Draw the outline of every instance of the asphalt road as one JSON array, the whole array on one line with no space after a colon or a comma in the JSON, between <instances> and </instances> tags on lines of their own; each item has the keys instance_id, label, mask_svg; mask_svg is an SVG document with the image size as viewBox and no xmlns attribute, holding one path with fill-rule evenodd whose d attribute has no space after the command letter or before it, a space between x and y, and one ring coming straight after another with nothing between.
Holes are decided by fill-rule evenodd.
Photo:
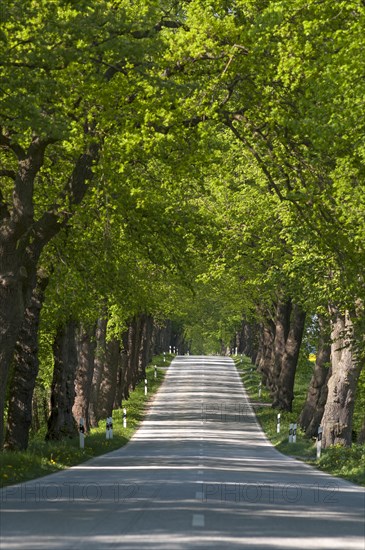
<instances>
[{"instance_id":1,"label":"asphalt road","mask_svg":"<svg viewBox=\"0 0 365 550\"><path fill-rule=\"evenodd\" d=\"M278 453L265 438L256 422L233 362L229 358L184 356L174 360L144 422L130 443L121 449L65 471L2 490L1 550L36 550L170 549L219 549L280 550L364 549L364 489L332 477Z\"/></svg>"}]
</instances>

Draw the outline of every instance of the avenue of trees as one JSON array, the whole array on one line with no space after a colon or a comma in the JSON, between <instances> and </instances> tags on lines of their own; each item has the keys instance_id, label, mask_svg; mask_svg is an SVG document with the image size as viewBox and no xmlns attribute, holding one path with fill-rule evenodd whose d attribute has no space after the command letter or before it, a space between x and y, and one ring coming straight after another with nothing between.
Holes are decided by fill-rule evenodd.
<instances>
[{"instance_id":1,"label":"avenue of trees","mask_svg":"<svg viewBox=\"0 0 365 550\"><path fill-rule=\"evenodd\" d=\"M0 434L7 449L26 449L30 428L37 429L40 414L47 418L47 439L73 436L79 416L85 417L88 428L112 412L143 377L151 355L176 347L182 352L225 352L231 345L252 358L272 396L273 408L291 411L294 380L300 349L309 332L316 360L300 424L310 437L323 424L323 445L350 445L355 401L364 395L365 263L365 116L364 87L365 5L364 1L294 0L157 0L131 1L4 0L0 16L0 377ZM365 439L365 423L358 438Z\"/></svg>"}]
</instances>

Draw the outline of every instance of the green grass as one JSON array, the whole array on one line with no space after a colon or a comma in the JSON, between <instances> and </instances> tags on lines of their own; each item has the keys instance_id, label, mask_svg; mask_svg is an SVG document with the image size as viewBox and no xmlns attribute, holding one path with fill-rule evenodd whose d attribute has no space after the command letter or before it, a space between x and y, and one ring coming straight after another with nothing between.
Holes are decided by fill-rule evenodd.
<instances>
[{"instance_id":1,"label":"green grass","mask_svg":"<svg viewBox=\"0 0 365 550\"><path fill-rule=\"evenodd\" d=\"M92 458L119 448L126 444L135 432L145 415L147 406L163 380L165 372L159 368L157 372L157 379L154 378L154 365L167 367L174 356L166 354L166 363L161 355L154 358L151 365L146 369L148 382L148 395L144 396L144 380L140 382L128 400L123 402L123 407L127 408L127 428L123 428L122 410L113 410L113 439L106 441L105 430L105 421L100 421L98 428L94 428L85 438L85 447L82 451L79 446L79 437L56 442L45 441L39 436L33 437L26 452L6 452L0 453L1 487L31 480L76 465Z\"/></svg>"},{"instance_id":2,"label":"green grass","mask_svg":"<svg viewBox=\"0 0 365 550\"><path fill-rule=\"evenodd\" d=\"M280 434L277 433L277 417L278 411L271 408L270 394L263 386L260 399L259 396L259 383L261 378L248 357L232 357L240 373L247 392L254 407L257 418L265 434L275 447L282 453L304 461L332 475L340 477L361 485L365 485L365 445L359 445L353 444L351 448L336 446L323 450L320 459L316 460L316 443L314 439L309 439L298 427L297 432L297 443L288 443L289 424L297 422L306 397L308 386L312 372L312 365L305 357L301 357L296 376L294 391L293 412L281 412L280 427Z\"/></svg>"}]
</instances>

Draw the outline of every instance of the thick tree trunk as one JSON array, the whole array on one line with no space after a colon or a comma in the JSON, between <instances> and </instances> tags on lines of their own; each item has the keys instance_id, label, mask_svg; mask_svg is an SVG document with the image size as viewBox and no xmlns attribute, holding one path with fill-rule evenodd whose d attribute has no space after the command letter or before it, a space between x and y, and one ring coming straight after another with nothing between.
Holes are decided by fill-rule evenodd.
<instances>
[{"instance_id":1,"label":"thick tree trunk","mask_svg":"<svg viewBox=\"0 0 365 550\"><path fill-rule=\"evenodd\" d=\"M123 386L124 389L123 394L124 399L128 399L130 395L130 392L132 384L132 374L133 376L132 369L133 363L132 359L133 349L133 326L131 321L128 326L126 337L125 347L126 355L126 367L124 371L124 375Z\"/></svg>"},{"instance_id":2,"label":"thick tree trunk","mask_svg":"<svg viewBox=\"0 0 365 550\"><path fill-rule=\"evenodd\" d=\"M118 371L117 378L117 387L114 407L115 409L122 408L123 404L123 399L128 399L129 395L125 387L125 383L126 373L128 366L128 330L122 334L122 338Z\"/></svg>"},{"instance_id":3,"label":"thick tree trunk","mask_svg":"<svg viewBox=\"0 0 365 550\"><path fill-rule=\"evenodd\" d=\"M4 412L9 373L19 332L23 321L25 308L23 291L22 270L15 252L7 252L7 249L0 244L0 351L0 448L2 447L4 431Z\"/></svg>"},{"instance_id":4,"label":"thick tree trunk","mask_svg":"<svg viewBox=\"0 0 365 550\"><path fill-rule=\"evenodd\" d=\"M96 347L91 391L89 407L89 411L90 427L97 427L100 418L99 411L99 400L100 388L105 364L106 358L106 342L107 318L102 318L98 320L95 334L96 340Z\"/></svg>"},{"instance_id":5,"label":"thick tree trunk","mask_svg":"<svg viewBox=\"0 0 365 550\"><path fill-rule=\"evenodd\" d=\"M129 340L129 344L131 351L130 357L131 367L130 371L131 373L131 385L133 392L137 384L142 378L138 370L139 362L139 352L141 343L142 329L141 317L139 316L135 316L132 322Z\"/></svg>"},{"instance_id":6,"label":"thick tree trunk","mask_svg":"<svg viewBox=\"0 0 365 550\"><path fill-rule=\"evenodd\" d=\"M166 320L165 325L160 328L159 347L159 353L164 352L168 352L169 350L169 346L171 345L172 333L172 324L170 320Z\"/></svg>"},{"instance_id":7,"label":"thick tree trunk","mask_svg":"<svg viewBox=\"0 0 365 550\"><path fill-rule=\"evenodd\" d=\"M145 314L141 316L141 334L139 354L138 364L139 378L144 379L146 375L146 368L148 364L151 357L151 345L153 324L153 320L151 316Z\"/></svg>"},{"instance_id":8,"label":"thick tree trunk","mask_svg":"<svg viewBox=\"0 0 365 550\"><path fill-rule=\"evenodd\" d=\"M19 333L14 355L12 377L10 391L7 427L5 441L5 448L12 450L24 450L28 447L29 433L32 422L32 398L38 372L38 333L41 308L43 303L45 290L49 279L41 274L40 274L29 305L25 311L25 316Z\"/></svg>"},{"instance_id":9,"label":"thick tree trunk","mask_svg":"<svg viewBox=\"0 0 365 550\"><path fill-rule=\"evenodd\" d=\"M328 383L328 395L323 417L322 422L323 431L322 440L322 444L323 448L337 444L346 446L350 446L352 441L352 422L354 409L356 389L360 373L360 362L356 361L353 350L353 324L348 311L344 316L333 308L331 312L333 316L331 336L332 341L331 348L332 373Z\"/></svg>"},{"instance_id":10,"label":"thick tree trunk","mask_svg":"<svg viewBox=\"0 0 365 550\"><path fill-rule=\"evenodd\" d=\"M252 323L246 323L244 322L242 326L241 347L238 351L242 353L246 356L250 358L253 363L255 363L258 352L257 331L257 325Z\"/></svg>"},{"instance_id":11,"label":"thick tree trunk","mask_svg":"<svg viewBox=\"0 0 365 550\"><path fill-rule=\"evenodd\" d=\"M64 327L60 327L57 331L53 347L54 355L54 370L51 391L51 412L48 422L48 430L46 436L46 440L59 440L77 435L77 427L72 412L75 396L75 379L77 367L77 353L75 337L76 323L69 321Z\"/></svg>"},{"instance_id":12,"label":"thick tree trunk","mask_svg":"<svg viewBox=\"0 0 365 550\"><path fill-rule=\"evenodd\" d=\"M111 339L107 344L106 355L106 359L103 371L99 394L99 399L98 414L100 419L105 419L112 415L114 400L115 400L119 362L120 352L120 347L119 342L115 339Z\"/></svg>"},{"instance_id":13,"label":"thick tree trunk","mask_svg":"<svg viewBox=\"0 0 365 550\"><path fill-rule=\"evenodd\" d=\"M279 380L282 367L282 363L285 352L286 342L290 328L290 320L292 308L292 303L290 299L283 301L279 299L276 309L275 324L275 335L273 347L273 359L272 368L268 374L268 383L271 390L271 394L274 400L277 394L279 385Z\"/></svg>"},{"instance_id":14,"label":"thick tree trunk","mask_svg":"<svg viewBox=\"0 0 365 550\"><path fill-rule=\"evenodd\" d=\"M153 349L153 331L154 321L152 316L148 314L147 318L146 337L147 346L146 344L146 349L145 354L146 352L145 361L145 366L147 366L152 360L154 354Z\"/></svg>"},{"instance_id":15,"label":"thick tree trunk","mask_svg":"<svg viewBox=\"0 0 365 550\"><path fill-rule=\"evenodd\" d=\"M273 357L274 350L275 328L274 324L270 319L266 322L261 324L261 330L259 336L259 351L256 363L257 369L261 374L264 385L269 385L270 374L273 368L274 355Z\"/></svg>"},{"instance_id":16,"label":"thick tree trunk","mask_svg":"<svg viewBox=\"0 0 365 550\"><path fill-rule=\"evenodd\" d=\"M306 401L301 412L299 420L299 424L309 438L317 435L319 426L323 415L325 405L327 400L328 388L327 384L331 373L330 362L331 353L329 329L325 320L320 317L319 320L320 331L316 359L311 380L309 386Z\"/></svg>"},{"instance_id":17,"label":"thick tree trunk","mask_svg":"<svg viewBox=\"0 0 365 550\"><path fill-rule=\"evenodd\" d=\"M290 329L285 342L285 348L281 364L280 374L278 379L276 392L274 396L273 407L283 410L292 412L292 402L294 398L294 384L296 369L298 361L300 348L304 330L306 313L299 306L295 304L292 309L290 325Z\"/></svg>"},{"instance_id":18,"label":"thick tree trunk","mask_svg":"<svg viewBox=\"0 0 365 550\"><path fill-rule=\"evenodd\" d=\"M94 370L95 350L95 344L93 338L95 331L95 327L87 328L81 324L76 331L77 367L75 381L75 397L74 404L72 409L73 415L77 423L80 423L80 418L84 418L84 424L86 431L90 431L89 406L90 402L92 383Z\"/></svg>"},{"instance_id":19,"label":"thick tree trunk","mask_svg":"<svg viewBox=\"0 0 365 550\"><path fill-rule=\"evenodd\" d=\"M23 149L22 145L0 132L1 146L5 151L9 151L17 157L17 169L14 174L13 201L9 207L4 200L0 191L0 448L2 447L4 428L4 412L9 370L13 358L16 343L25 312L25 308L29 305L36 282L37 265L42 251L46 245L65 225L72 214L65 215L64 211L59 215L59 203L64 204L64 198L68 197L70 205L75 205L81 202L88 188L87 182L93 178L92 166L98 158L100 143L93 143L89 141L84 153L79 156L60 196L52 207L34 220L33 193L36 176L44 163L45 150L53 140L48 141L34 135L27 149ZM83 130L90 136L94 130L86 123Z\"/></svg>"}]
</instances>

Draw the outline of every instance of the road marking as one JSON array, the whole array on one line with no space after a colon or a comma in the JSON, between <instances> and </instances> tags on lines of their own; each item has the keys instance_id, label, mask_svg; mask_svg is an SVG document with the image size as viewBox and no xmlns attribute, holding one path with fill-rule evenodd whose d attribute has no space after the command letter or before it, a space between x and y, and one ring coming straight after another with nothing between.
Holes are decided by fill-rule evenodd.
<instances>
[{"instance_id":1,"label":"road marking","mask_svg":"<svg viewBox=\"0 0 365 550\"><path fill-rule=\"evenodd\" d=\"M193 514L192 525L194 527L204 527L205 525L205 518L203 514Z\"/></svg>"}]
</instances>

